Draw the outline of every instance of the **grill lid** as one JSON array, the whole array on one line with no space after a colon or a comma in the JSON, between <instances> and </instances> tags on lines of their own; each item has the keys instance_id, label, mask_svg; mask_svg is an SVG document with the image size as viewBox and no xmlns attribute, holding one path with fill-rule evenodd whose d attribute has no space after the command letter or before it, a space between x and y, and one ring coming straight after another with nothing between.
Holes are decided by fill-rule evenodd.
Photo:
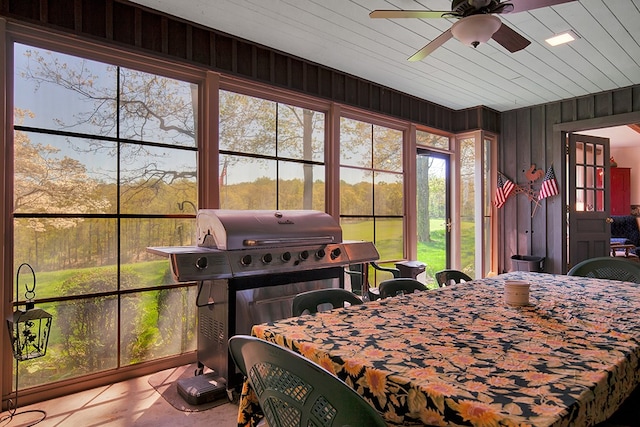
<instances>
[{"instance_id":1,"label":"grill lid","mask_svg":"<svg viewBox=\"0 0 640 427\"><path fill-rule=\"evenodd\" d=\"M342 242L342 231L340 226L333 217L324 212L309 210L282 210L278 211L264 210L242 210L200 209L197 214L196 223L197 245L201 247L216 248L223 250L237 250L255 247L281 247L308 244L326 244Z\"/></svg>"}]
</instances>

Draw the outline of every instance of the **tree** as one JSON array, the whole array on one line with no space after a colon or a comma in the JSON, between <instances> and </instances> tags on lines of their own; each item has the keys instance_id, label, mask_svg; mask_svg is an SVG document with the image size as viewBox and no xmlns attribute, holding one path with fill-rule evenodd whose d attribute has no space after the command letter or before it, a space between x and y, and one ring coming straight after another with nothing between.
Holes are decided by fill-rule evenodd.
<instances>
[{"instance_id":1,"label":"tree","mask_svg":"<svg viewBox=\"0 0 640 427\"><path fill-rule=\"evenodd\" d=\"M25 53L25 60L20 75L23 80L29 82L36 92L46 87L53 86L58 90L63 90L64 96L82 106L61 117L54 117L52 121L56 129L125 140L153 142L177 146L196 147L196 125L193 106L197 105L191 85L175 80L139 71L29 48ZM95 138L73 148L80 152L100 152L115 158L119 149L122 161L145 158L150 159L131 169L128 179L133 180L144 177L147 185L153 185L161 180L170 183L179 179L196 179L196 169L173 169L159 168L153 159L167 158L167 154L143 144L114 144L108 140Z\"/></svg>"},{"instance_id":2,"label":"tree","mask_svg":"<svg viewBox=\"0 0 640 427\"><path fill-rule=\"evenodd\" d=\"M103 212L111 206L110 201L97 191L99 183L88 176L85 166L80 162L65 155L60 155L60 149L51 145L32 142L26 132L16 131L14 135L14 211L20 213L36 213L75 214ZM34 242L35 252L31 258L37 261L43 258L38 251L39 236L49 228L60 230L71 230L84 220L79 217L61 217L33 217L28 222L20 223L33 231L32 236ZM19 125L24 122L25 117L34 117L32 112L16 108L14 114L14 121Z\"/></svg>"}]
</instances>

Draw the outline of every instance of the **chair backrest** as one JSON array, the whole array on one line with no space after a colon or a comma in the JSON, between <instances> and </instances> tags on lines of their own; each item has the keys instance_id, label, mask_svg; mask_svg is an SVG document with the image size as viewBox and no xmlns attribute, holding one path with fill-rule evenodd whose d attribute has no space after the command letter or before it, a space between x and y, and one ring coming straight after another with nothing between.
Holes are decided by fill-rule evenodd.
<instances>
[{"instance_id":1,"label":"chair backrest","mask_svg":"<svg viewBox=\"0 0 640 427\"><path fill-rule=\"evenodd\" d=\"M327 288L323 289L313 290L297 294L294 298L292 304L292 312L293 316L298 316L302 314L306 311L311 314L321 311L318 307L327 304L331 304L332 308L344 307L345 302L354 305L362 304L363 302L357 295L347 290L340 288Z\"/></svg>"},{"instance_id":2,"label":"chair backrest","mask_svg":"<svg viewBox=\"0 0 640 427\"><path fill-rule=\"evenodd\" d=\"M391 273L392 277L400 277L400 270L392 267L384 267L372 261L371 262L359 264L352 264L344 270L349 277L351 284L351 291L355 294L372 300L376 298L377 293L373 293L369 290L373 288L369 282L369 266L373 267L373 269L387 273Z\"/></svg>"},{"instance_id":3,"label":"chair backrest","mask_svg":"<svg viewBox=\"0 0 640 427\"><path fill-rule=\"evenodd\" d=\"M427 287L418 280L410 278L396 278L383 281L379 284L380 297L383 298L394 296L401 292L404 293L412 293L416 291L422 291L427 290Z\"/></svg>"},{"instance_id":4,"label":"chair backrest","mask_svg":"<svg viewBox=\"0 0 640 427\"><path fill-rule=\"evenodd\" d=\"M229 338L229 351L236 365L248 379L257 396L259 404L270 427L345 426L387 426L382 417L368 402L345 383L320 366L298 354L270 342L246 335L237 335Z\"/></svg>"},{"instance_id":5,"label":"chair backrest","mask_svg":"<svg viewBox=\"0 0 640 427\"><path fill-rule=\"evenodd\" d=\"M463 272L457 270L449 269L445 269L435 273L435 278L438 285L440 287L448 286L452 281L455 283L459 283L464 280L465 282L473 280L473 279Z\"/></svg>"},{"instance_id":6,"label":"chair backrest","mask_svg":"<svg viewBox=\"0 0 640 427\"><path fill-rule=\"evenodd\" d=\"M383 267L372 261L368 263L355 264L349 265L345 272L350 278L351 289L353 293L361 296L369 291L370 285L368 281L368 268L370 264L375 270L391 273L394 278L400 277L400 270L392 267Z\"/></svg>"},{"instance_id":7,"label":"chair backrest","mask_svg":"<svg viewBox=\"0 0 640 427\"><path fill-rule=\"evenodd\" d=\"M625 281L629 282L640 283L640 263L617 257L597 257L582 261L569 270L568 275Z\"/></svg>"},{"instance_id":8,"label":"chair backrest","mask_svg":"<svg viewBox=\"0 0 640 427\"><path fill-rule=\"evenodd\" d=\"M368 268L366 263L359 264L354 264L350 265L345 269L345 273L349 276L350 286L352 292L357 295L362 295L364 290L368 288L368 274L367 268Z\"/></svg>"}]
</instances>

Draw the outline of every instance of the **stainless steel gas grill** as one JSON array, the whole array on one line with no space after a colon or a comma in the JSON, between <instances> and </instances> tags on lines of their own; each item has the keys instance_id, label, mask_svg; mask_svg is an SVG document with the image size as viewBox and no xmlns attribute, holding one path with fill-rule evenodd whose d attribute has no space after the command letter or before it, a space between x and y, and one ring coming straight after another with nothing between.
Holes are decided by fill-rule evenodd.
<instances>
[{"instance_id":1,"label":"stainless steel gas grill","mask_svg":"<svg viewBox=\"0 0 640 427\"><path fill-rule=\"evenodd\" d=\"M342 231L338 223L329 215L323 212L302 210L282 211L200 210L197 215L196 228L197 247L148 247L150 252L169 257L171 270L175 280L181 282L198 281L198 342L197 351L200 374L205 366L209 368L232 389L241 382L228 354L227 340L233 334L249 334L253 325L290 317L292 300L296 294L313 289L344 286L344 266L377 260L380 256L372 242L342 240Z\"/></svg>"}]
</instances>

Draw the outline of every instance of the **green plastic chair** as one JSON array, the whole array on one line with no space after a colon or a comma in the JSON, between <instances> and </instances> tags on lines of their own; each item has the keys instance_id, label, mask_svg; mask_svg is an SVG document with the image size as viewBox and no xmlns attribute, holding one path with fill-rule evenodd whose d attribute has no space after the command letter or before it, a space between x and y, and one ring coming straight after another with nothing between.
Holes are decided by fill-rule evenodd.
<instances>
[{"instance_id":1,"label":"green plastic chair","mask_svg":"<svg viewBox=\"0 0 640 427\"><path fill-rule=\"evenodd\" d=\"M350 276L351 288L352 292L360 296L364 296L363 288L368 288L369 292L366 296L372 300L379 298L379 293L377 289L372 287L368 282L368 266L371 265L374 269L382 272L391 273L394 278L400 277L400 270L392 267L383 267L374 262L368 262L370 263L352 264L344 272ZM364 283L366 279L368 283ZM374 289L372 294L371 289Z\"/></svg>"},{"instance_id":2,"label":"green plastic chair","mask_svg":"<svg viewBox=\"0 0 640 427\"><path fill-rule=\"evenodd\" d=\"M597 257L582 261L569 270L567 275L572 276L576 276L605 279L617 280L638 283L640 283L640 263L617 257Z\"/></svg>"},{"instance_id":3,"label":"green plastic chair","mask_svg":"<svg viewBox=\"0 0 640 427\"><path fill-rule=\"evenodd\" d=\"M319 426L386 427L387 425L382 417L368 402L345 383L317 364L299 354L259 338L243 335L237 335L229 338L229 350L233 360L238 368L248 379L256 395L269 427L296 427Z\"/></svg>"},{"instance_id":4,"label":"green plastic chair","mask_svg":"<svg viewBox=\"0 0 640 427\"><path fill-rule=\"evenodd\" d=\"M418 280L410 278L395 278L393 279L389 279L381 282L379 286L380 298L385 298L395 296L401 293L412 293L416 291L423 291L428 290L426 286Z\"/></svg>"},{"instance_id":5,"label":"green plastic chair","mask_svg":"<svg viewBox=\"0 0 640 427\"><path fill-rule=\"evenodd\" d=\"M313 290L297 294L294 298L292 304L292 312L293 316L299 316L307 312L311 314L317 313L324 304L331 304L332 308L339 308L344 307L345 302L354 305L362 304L363 302L357 295L347 290L340 288L328 288L324 289Z\"/></svg>"},{"instance_id":6,"label":"green plastic chair","mask_svg":"<svg viewBox=\"0 0 640 427\"><path fill-rule=\"evenodd\" d=\"M443 287L447 286L452 282L459 283L463 281L467 282L473 280L473 279L463 272L461 271L450 269L445 269L435 273L435 278L437 283L439 287Z\"/></svg>"}]
</instances>

